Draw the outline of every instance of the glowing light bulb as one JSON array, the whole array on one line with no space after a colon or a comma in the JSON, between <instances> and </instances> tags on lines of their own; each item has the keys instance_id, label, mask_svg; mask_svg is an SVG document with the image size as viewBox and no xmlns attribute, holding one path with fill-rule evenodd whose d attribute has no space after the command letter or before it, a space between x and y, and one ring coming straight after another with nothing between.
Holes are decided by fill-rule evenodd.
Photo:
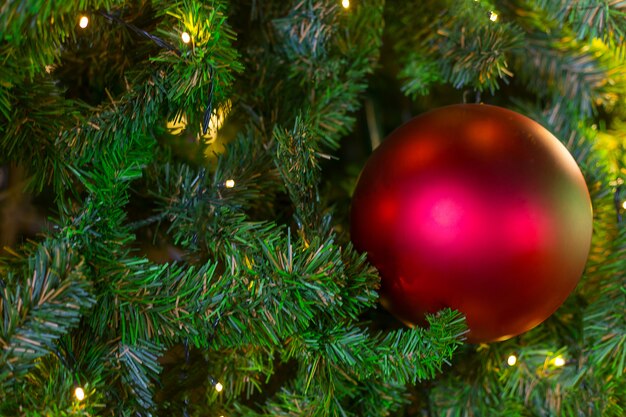
<instances>
[{"instance_id":1,"label":"glowing light bulb","mask_svg":"<svg viewBox=\"0 0 626 417\"><path fill-rule=\"evenodd\" d=\"M82 15L79 22L79 26L84 29L85 28L88 26L89 21L88 17L83 15L83 17Z\"/></svg>"},{"instance_id":2,"label":"glowing light bulb","mask_svg":"<svg viewBox=\"0 0 626 417\"><path fill-rule=\"evenodd\" d=\"M85 393L82 387L76 387L74 394L77 400L80 401L84 400L85 396Z\"/></svg>"},{"instance_id":3,"label":"glowing light bulb","mask_svg":"<svg viewBox=\"0 0 626 417\"><path fill-rule=\"evenodd\" d=\"M512 354L507 359L507 364L510 366L514 366L517 362L517 358L516 356Z\"/></svg>"},{"instance_id":4,"label":"glowing light bulb","mask_svg":"<svg viewBox=\"0 0 626 417\"><path fill-rule=\"evenodd\" d=\"M558 355L554 360L554 365L558 367L561 367L565 365L565 360L562 356Z\"/></svg>"},{"instance_id":5,"label":"glowing light bulb","mask_svg":"<svg viewBox=\"0 0 626 417\"><path fill-rule=\"evenodd\" d=\"M190 33L184 32L181 35L182 41L185 43L189 43L191 40L191 38L189 34Z\"/></svg>"},{"instance_id":6,"label":"glowing light bulb","mask_svg":"<svg viewBox=\"0 0 626 417\"><path fill-rule=\"evenodd\" d=\"M168 121L167 122L166 126L170 134L174 135L178 135L182 134L185 130L187 125L187 118L184 114L180 116Z\"/></svg>"},{"instance_id":7,"label":"glowing light bulb","mask_svg":"<svg viewBox=\"0 0 626 417\"><path fill-rule=\"evenodd\" d=\"M626 199L622 204L622 208L626 210Z\"/></svg>"},{"instance_id":8,"label":"glowing light bulb","mask_svg":"<svg viewBox=\"0 0 626 417\"><path fill-rule=\"evenodd\" d=\"M347 9L350 5L350 1L348 0L342 0L342 6Z\"/></svg>"},{"instance_id":9,"label":"glowing light bulb","mask_svg":"<svg viewBox=\"0 0 626 417\"><path fill-rule=\"evenodd\" d=\"M233 188L235 185L235 181L233 179L229 179L225 181L225 187L228 188Z\"/></svg>"},{"instance_id":10,"label":"glowing light bulb","mask_svg":"<svg viewBox=\"0 0 626 417\"><path fill-rule=\"evenodd\" d=\"M489 17L491 21L497 21L498 17L498 16L495 12L491 11L490 13L490 17Z\"/></svg>"},{"instance_id":11,"label":"glowing light bulb","mask_svg":"<svg viewBox=\"0 0 626 417\"><path fill-rule=\"evenodd\" d=\"M223 385L219 382L218 381L215 385L215 389L217 392L221 392L223 389Z\"/></svg>"}]
</instances>

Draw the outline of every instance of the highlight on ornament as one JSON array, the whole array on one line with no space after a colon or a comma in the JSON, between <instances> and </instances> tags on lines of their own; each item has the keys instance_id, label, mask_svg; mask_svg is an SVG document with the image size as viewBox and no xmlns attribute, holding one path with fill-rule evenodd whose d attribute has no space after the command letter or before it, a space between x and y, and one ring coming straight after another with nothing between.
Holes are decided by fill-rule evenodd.
<instances>
[{"instance_id":1,"label":"highlight on ornament","mask_svg":"<svg viewBox=\"0 0 626 417\"><path fill-rule=\"evenodd\" d=\"M87 27L89 23L89 20L87 16L83 15L83 17L82 15L79 21L79 24L80 28L84 28L83 29Z\"/></svg>"},{"instance_id":2,"label":"highlight on ornament","mask_svg":"<svg viewBox=\"0 0 626 417\"><path fill-rule=\"evenodd\" d=\"M218 381L215 385L215 389L217 392L221 392L223 389L223 385L219 382Z\"/></svg>"},{"instance_id":3,"label":"highlight on ornament","mask_svg":"<svg viewBox=\"0 0 626 417\"><path fill-rule=\"evenodd\" d=\"M191 41L191 37L188 32L183 32L181 35L182 41L187 44L188 43Z\"/></svg>"},{"instance_id":4,"label":"highlight on ornament","mask_svg":"<svg viewBox=\"0 0 626 417\"><path fill-rule=\"evenodd\" d=\"M511 354L507 359L507 363L509 366L513 366L516 365L517 361L517 357L515 355Z\"/></svg>"},{"instance_id":5,"label":"highlight on ornament","mask_svg":"<svg viewBox=\"0 0 626 417\"><path fill-rule=\"evenodd\" d=\"M74 393L75 398L79 401L80 401L84 400L85 396L85 393L83 388L81 387L76 387Z\"/></svg>"}]
</instances>

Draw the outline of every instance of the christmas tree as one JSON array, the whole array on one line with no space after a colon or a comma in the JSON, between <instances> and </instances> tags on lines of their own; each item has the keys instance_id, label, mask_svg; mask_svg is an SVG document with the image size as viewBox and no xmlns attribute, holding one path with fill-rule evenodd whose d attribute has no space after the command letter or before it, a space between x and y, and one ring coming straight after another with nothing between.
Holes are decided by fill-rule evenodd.
<instances>
[{"instance_id":1,"label":"christmas tree","mask_svg":"<svg viewBox=\"0 0 626 417\"><path fill-rule=\"evenodd\" d=\"M433 0L414 2L385 0L97 0L83 1L5 0L0 6L0 187L0 416L623 416L626 412L626 234L624 229L626 158L626 2L613 0ZM585 178L593 206L593 239L585 270L576 289L549 319L526 333L502 342L470 344L464 313L447 308L428 315L428 325L407 328L379 305L380 274L351 243L349 207L358 176L372 150L393 130L413 116L434 108L464 102L480 102L508 108L534 119L558 137L575 158Z\"/></svg>"}]
</instances>

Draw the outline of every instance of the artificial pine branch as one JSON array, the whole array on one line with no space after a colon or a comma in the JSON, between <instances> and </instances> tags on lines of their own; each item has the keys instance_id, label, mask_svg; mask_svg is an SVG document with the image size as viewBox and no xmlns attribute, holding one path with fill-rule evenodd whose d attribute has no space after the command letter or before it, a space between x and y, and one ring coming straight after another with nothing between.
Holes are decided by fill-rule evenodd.
<instances>
[{"instance_id":1,"label":"artificial pine branch","mask_svg":"<svg viewBox=\"0 0 626 417\"><path fill-rule=\"evenodd\" d=\"M12 262L12 268L2 267L0 310L3 318L0 333L0 342L2 350L0 361L0 382L3 401L9 401L8 397L14 390L17 383L35 366L38 359L53 352L56 341L77 326L81 317L94 303L91 284L86 278L85 264L66 242L49 240L32 249L32 253L16 262Z\"/></svg>"},{"instance_id":2,"label":"artificial pine branch","mask_svg":"<svg viewBox=\"0 0 626 417\"><path fill-rule=\"evenodd\" d=\"M510 11L519 17L520 23L528 33L526 45L516 55L516 61L520 68L520 73L527 85L541 97L550 99L560 104L565 99L575 112L586 117L592 116L598 105L610 105L615 98L615 93L624 94L624 64L618 52L615 56L610 48L598 40L588 39L576 40L569 26L557 26L553 18L535 4L526 4Z\"/></svg>"},{"instance_id":3,"label":"artificial pine branch","mask_svg":"<svg viewBox=\"0 0 626 417\"><path fill-rule=\"evenodd\" d=\"M392 17L404 23L392 29L395 51L402 63L399 75L404 80L403 91L410 96L425 93L434 83L443 82L451 83L456 88L472 88L478 91L488 91L492 93L506 83L514 75L510 66L511 54L522 47L524 35L518 26L494 15L497 10L487 4L467 0L433 3L427 6L427 13L409 3L397 4ZM490 13L501 21L496 24L489 19ZM477 20L475 17L482 14L486 18Z\"/></svg>"},{"instance_id":4,"label":"artificial pine branch","mask_svg":"<svg viewBox=\"0 0 626 417\"><path fill-rule=\"evenodd\" d=\"M626 2L618 0L617 1L607 0L579 0L575 2L564 0L538 0L537 4L556 18L559 23L571 25L576 32L579 39L597 37L607 41L611 39L618 41L624 37L624 28L626 24Z\"/></svg>"}]
</instances>

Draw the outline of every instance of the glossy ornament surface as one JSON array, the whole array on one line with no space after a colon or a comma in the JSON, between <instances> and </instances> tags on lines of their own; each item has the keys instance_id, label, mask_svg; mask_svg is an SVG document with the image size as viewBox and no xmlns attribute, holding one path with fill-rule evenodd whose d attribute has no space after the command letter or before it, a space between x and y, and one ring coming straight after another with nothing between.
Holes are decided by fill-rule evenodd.
<instances>
[{"instance_id":1,"label":"glossy ornament surface","mask_svg":"<svg viewBox=\"0 0 626 417\"><path fill-rule=\"evenodd\" d=\"M375 150L363 169L353 196L351 215L351 237L356 249L367 252L370 261L381 274L381 301L394 315L410 325L423 323L424 314L449 307L465 313L470 331L468 341L477 343L504 340L529 330L548 318L563 302L576 286L584 269L590 247L592 231L592 210L588 190L580 170L566 148L545 128L519 113L489 105L468 104L443 107L418 116L396 130Z\"/></svg>"}]
</instances>

